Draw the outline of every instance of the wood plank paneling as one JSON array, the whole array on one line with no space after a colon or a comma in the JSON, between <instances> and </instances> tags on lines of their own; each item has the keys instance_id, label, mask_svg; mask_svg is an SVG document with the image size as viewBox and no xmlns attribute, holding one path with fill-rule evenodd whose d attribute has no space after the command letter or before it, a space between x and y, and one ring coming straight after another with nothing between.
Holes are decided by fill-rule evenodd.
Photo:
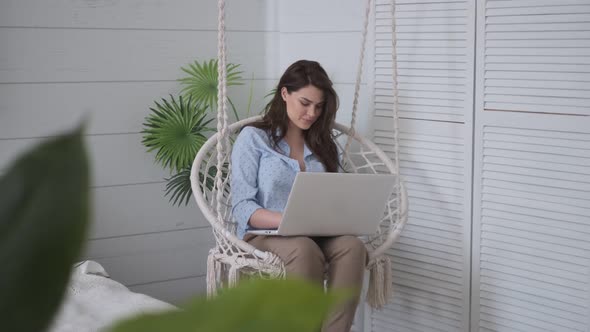
<instances>
[{"instance_id":1,"label":"wood plank paneling","mask_svg":"<svg viewBox=\"0 0 590 332\"><path fill-rule=\"evenodd\" d=\"M127 286L134 292L149 294L151 296L174 305L181 305L194 298L200 296L205 296L206 284L206 276L199 276L176 279L162 281L150 283L133 285Z\"/></svg>"},{"instance_id":2,"label":"wood plank paneling","mask_svg":"<svg viewBox=\"0 0 590 332\"><path fill-rule=\"evenodd\" d=\"M107 238L88 241L84 259L90 259L99 262L108 271L112 278L126 285L142 284L160 281L206 275L206 259L208 251L215 243L209 227L202 228L176 231L143 234L139 235Z\"/></svg>"},{"instance_id":3,"label":"wood plank paneling","mask_svg":"<svg viewBox=\"0 0 590 332\"><path fill-rule=\"evenodd\" d=\"M35 0L9 1L0 2L0 43L3 47L0 58L0 171L19 153L46 137L73 126L84 116L89 116L86 140L91 160L94 210L91 237L86 255L102 263L114 279L162 299L176 299L182 294L199 293L203 288L206 254L214 241L207 224L192 202L189 208L171 207L163 195L163 178L168 175L141 146L141 124L153 101L168 94L177 92L180 87L176 80L184 74L179 68L196 59L203 60L216 57L217 8L215 2L177 0L173 1L104 1L60 0L49 2ZM274 3L266 0L231 1L227 2L227 23L228 61L242 64L245 80L254 79L253 112L257 113L265 103L263 97L276 80L278 38ZM232 96L244 116L250 86L230 88ZM199 280L195 286L189 282Z\"/></svg>"},{"instance_id":4,"label":"wood plank paneling","mask_svg":"<svg viewBox=\"0 0 590 332\"><path fill-rule=\"evenodd\" d=\"M123 134L121 135L106 135L88 136L87 139L90 155L90 159L93 166L94 180L92 184L95 186L102 186L154 182L158 182L170 175L159 165L155 164L153 155L146 153L146 148L141 145L141 134Z\"/></svg>"},{"instance_id":5,"label":"wood plank paneling","mask_svg":"<svg viewBox=\"0 0 590 332\"><path fill-rule=\"evenodd\" d=\"M144 118L148 113L153 101L171 94L176 95L179 89L179 84L175 81L164 81L160 82L77 83L25 84L0 84L0 139L41 137L54 135L58 132L72 128L78 124L86 117L88 121L86 134L95 134L139 132Z\"/></svg>"},{"instance_id":6,"label":"wood plank paneling","mask_svg":"<svg viewBox=\"0 0 590 332\"><path fill-rule=\"evenodd\" d=\"M80 28L123 29L169 30L217 30L217 3L212 1L175 0L172 2L163 0L149 1L111 1L103 0L95 1L73 0L42 1L34 0L4 0L2 6L7 9L0 11L0 22L5 27ZM231 30L246 30L265 31L273 28L272 21L268 19L274 17L268 7L269 1L253 0L227 0L226 5L226 29Z\"/></svg>"},{"instance_id":7,"label":"wood plank paneling","mask_svg":"<svg viewBox=\"0 0 590 332\"><path fill-rule=\"evenodd\" d=\"M0 32L0 44L7 45L0 59L0 83L57 82L134 81L175 80L184 73L179 68L197 59L216 58L216 31L114 30L45 29L1 28ZM266 74L269 68L274 68L277 58L275 37L272 33L235 31L227 33L228 53L228 62L242 63L242 69L247 73L254 73L255 78L269 79Z\"/></svg>"},{"instance_id":8,"label":"wood plank paneling","mask_svg":"<svg viewBox=\"0 0 590 332\"><path fill-rule=\"evenodd\" d=\"M93 215L94 223L89 238L96 239L139 234L207 227L209 224L203 216L192 198L187 206L173 206L164 195L165 187L165 182L157 183L93 188L93 195L94 204Z\"/></svg>"},{"instance_id":9,"label":"wood plank paneling","mask_svg":"<svg viewBox=\"0 0 590 332\"><path fill-rule=\"evenodd\" d=\"M155 106L153 102L165 98L169 99L169 93L177 99L181 86L176 80L171 81L141 82L107 82L28 84L0 84L0 139L29 138L51 136L58 132L72 128L77 125L85 118L87 122L86 134L116 134L141 132L145 117L150 113L149 108ZM251 79L252 73L244 72L243 76L245 84L241 86L232 86L227 91L242 117L246 116L249 96L252 87L252 97L251 114L258 114L269 100L264 98L277 82L272 80ZM178 78L183 77L180 72Z\"/></svg>"}]
</instances>

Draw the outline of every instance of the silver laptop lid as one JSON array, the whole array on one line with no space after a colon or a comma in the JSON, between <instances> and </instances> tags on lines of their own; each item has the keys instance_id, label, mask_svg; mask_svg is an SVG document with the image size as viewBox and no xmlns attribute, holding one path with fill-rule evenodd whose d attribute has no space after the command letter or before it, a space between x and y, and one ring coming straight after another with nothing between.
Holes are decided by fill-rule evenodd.
<instances>
[{"instance_id":1,"label":"silver laptop lid","mask_svg":"<svg viewBox=\"0 0 590 332\"><path fill-rule=\"evenodd\" d=\"M279 235L335 236L340 235L363 235L372 234L376 231L380 221L383 217L387 202L393 190L395 183L395 176L390 174L322 173L314 173L302 172L297 175L288 200L278 232Z\"/></svg>"}]
</instances>

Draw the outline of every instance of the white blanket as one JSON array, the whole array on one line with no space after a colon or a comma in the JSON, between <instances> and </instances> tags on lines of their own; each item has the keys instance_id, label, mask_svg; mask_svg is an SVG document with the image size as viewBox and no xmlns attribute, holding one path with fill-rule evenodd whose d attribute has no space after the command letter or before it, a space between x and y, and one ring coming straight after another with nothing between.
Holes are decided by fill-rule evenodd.
<instances>
[{"instance_id":1,"label":"white blanket","mask_svg":"<svg viewBox=\"0 0 590 332\"><path fill-rule=\"evenodd\" d=\"M94 332L102 330L118 320L142 313L176 309L171 305L143 294L131 292L127 287L111 279L102 266L95 261L85 261L78 264L74 270L63 304L49 332Z\"/></svg>"}]
</instances>

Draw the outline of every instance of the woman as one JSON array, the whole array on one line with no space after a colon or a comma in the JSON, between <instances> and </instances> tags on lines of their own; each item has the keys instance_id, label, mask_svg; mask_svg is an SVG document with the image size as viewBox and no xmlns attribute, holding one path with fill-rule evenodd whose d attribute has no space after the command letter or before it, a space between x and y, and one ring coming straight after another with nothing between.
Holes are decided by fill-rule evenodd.
<instances>
[{"instance_id":1,"label":"woman","mask_svg":"<svg viewBox=\"0 0 590 332\"><path fill-rule=\"evenodd\" d=\"M238 235L258 249L272 252L279 256L285 264L287 275L303 278L323 285L324 277L327 271L328 288L351 288L357 291L355 298L337 310L324 324L323 331L350 331L362 285L367 253L363 243L355 236L318 237L296 236L286 237L245 234L248 228L275 228L279 226L286 203L297 172L337 172L339 167L338 151L332 137L332 128L338 106L338 97L325 70L315 61L300 60L292 64L281 77L272 101L268 104L262 120L244 128L237 138L232 151L232 169L231 182L233 214L238 224Z\"/></svg>"}]
</instances>

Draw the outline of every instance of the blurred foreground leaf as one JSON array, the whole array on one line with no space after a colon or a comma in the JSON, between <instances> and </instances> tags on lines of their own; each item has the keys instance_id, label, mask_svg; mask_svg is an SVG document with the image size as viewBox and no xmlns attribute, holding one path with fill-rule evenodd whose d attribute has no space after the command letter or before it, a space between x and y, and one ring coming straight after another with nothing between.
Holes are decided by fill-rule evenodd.
<instances>
[{"instance_id":1,"label":"blurred foreground leaf","mask_svg":"<svg viewBox=\"0 0 590 332\"><path fill-rule=\"evenodd\" d=\"M88 191L89 183L87 155L83 145L81 129L72 133L49 140L17 159L0 179L0 313L2 313L2 331L11 331L36 332L45 330L59 307L71 272L73 262L77 259L84 240L88 221Z\"/></svg>"},{"instance_id":2,"label":"blurred foreground leaf","mask_svg":"<svg viewBox=\"0 0 590 332\"><path fill-rule=\"evenodd\" d=\"M320 330L323 320L334 306L349 298L351 293L343 290L325 294L322 288L304 281L296 280L270 280L256 279L241 282L238 287L224 290L220 295L210 300L203 298L196 299L181 310L157 314L147 314L118 324L112 331L117 332L151 332L168 331L183 332L187 331L220 332L263 332L267 331L294 332L316 332Z\"/></svg>"}]
</instances>

